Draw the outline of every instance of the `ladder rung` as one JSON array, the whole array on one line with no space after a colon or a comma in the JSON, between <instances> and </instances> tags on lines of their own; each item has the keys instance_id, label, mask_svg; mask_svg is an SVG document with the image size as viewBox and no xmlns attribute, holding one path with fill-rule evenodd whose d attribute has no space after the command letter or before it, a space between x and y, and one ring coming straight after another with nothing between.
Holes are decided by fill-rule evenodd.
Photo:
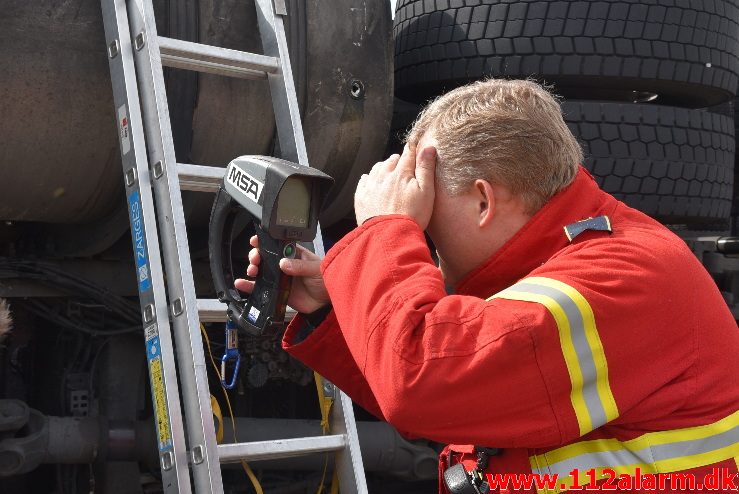
<instances>
[{"instance_id":1,"label":"ladder rung","mask_svg":"<svg viewBox=\"0 0 739 494\"><path fill-rule=\"evenodd\" d=\"M276 73L279 69L279 62L277 58L253 53L245 52L169 38L160 36L158 39L162 62L164 66L239 78L254 79L265 79L268 73Z\"/></svg>"},{"instance_id":2,"label":"ladder rung","mask_svg":"<svg viewBox=\"0 0 739 494\"><path fill-rule=\"evenodd\" d=\"M227 318L226 315L226 304L223 303L216 299L197 299L197 307L200 321L204 323L215 322L225 322ZM285 316L285 321L290 321L295 316L296 311L288 306Z\"/></svg>"},{"instance_id":3,"label":"ladder rung","mask_svg":"<svg viewBox=\"0 0 739 494\"><path fill-rule=\"evenodd\" d=\"M334 435L320 436L278 440L218 445L218 454L221 463L237 462L241 460L252 461L286 458L342 450L346 445L346 436L342 434Z\"/></svg>"},{"instance_id":4,"label":"ladder rung","mask_svg":"<svg viewBox=\"0 0 739 494\"><path fill-rule=\"evenodd\" d=\"M225 171L225 168L177 163L177 171L180 182L180 189L185 190L204 192L216 192L222 183Z\"/></svg>"},{"instance_id":5,"label":"ladder rung","mask_svg":"<svg viewBox=\"0 0 739 494\"><path fill-rule=\"evenodd\" d=\"M204 323L209 322L225 322L227 318L226 315L226 304L225 304L217 299L197 299L197 307L200 321Z\"/></svg>"}]
</instances>

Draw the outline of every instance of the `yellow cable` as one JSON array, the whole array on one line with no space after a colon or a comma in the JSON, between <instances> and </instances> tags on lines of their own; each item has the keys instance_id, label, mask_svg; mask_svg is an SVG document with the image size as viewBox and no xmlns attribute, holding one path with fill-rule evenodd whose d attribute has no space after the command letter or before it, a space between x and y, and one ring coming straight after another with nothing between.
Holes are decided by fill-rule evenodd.
<instances>
[{"instance_id":1,"label":"yellow cable","mask_svg":"<svg viewBox=\"0 0 739 494\"><path fill-rule=\"evenodd\" d=\"M243 468L250 480L257 494L264 494L264 493L259 481L251 468L245 460L240 460ZM220 382L222 382L221 376L212 353L210 342L209 338L202 323L200 323L200 330L205 340L211 362L214 370ZM229 412L232 425L233 438L234 442L237 442L235 419L228 394L225 389L221 386L227 405ZM220 426L221 438L223 433L222 426L222 416L220 416ZM217 406L217 413L219 418L220 412L220 406ZM217 400L211 395L212 402ZM216 412L215 407L213 412Z\"/></svg>"},{"instance_id":2,"label":"yellow cable","mask_svg":"<svg viewBox=\"0 0 739 494\"><path fill-rule=\"evenodd\" d=\"M220 408L220 404L212 393L210 396L211 400L211 406L213 410L213 413L216 417L218 425L216 432L216 439L218 444L221 444L223 441L224 429L222 413Z\"/></svg>"},{"instance_id":3,"label":"yellow cable","mask_svg":"<svg viewBox=\"0 0 739 494\"><path fill-rule=\"evenodd\" d=\"M337 470L336 466L333 473L331 487L330 494L339 494L338 468Z\"/></svg>"},{"instance_id":4,"label":"yellow cable","mask_svg":"<svg viewBox=\"0 0 739 494\"><path fill-rule=\"evenodd\" d=\"M323 378L316 372L314 372L314 379L317 389L319 405L321 413L321 427L324 435L330 433L330 414L334 399L326 396L323 387ZM330 494L339 494L338 486L339 487L337 471L334 467L330 490ZM323 471L317 494L322 494L324 486L328 463L328 452L325 459Z\"/></svg>"},{"instance_id":5,"label":"yellow cable","mask_svg":"<svg viewBox=\"0 0 739 494\"><path fill-rule=\"evenodd\" d=\"M329 453L325 453L325 458L323 470L321 480L319 486L317 490L317 494L322 494L324 487L325 482L325 478L327 471L329 455Z\"/></svg>"}]
</instances>

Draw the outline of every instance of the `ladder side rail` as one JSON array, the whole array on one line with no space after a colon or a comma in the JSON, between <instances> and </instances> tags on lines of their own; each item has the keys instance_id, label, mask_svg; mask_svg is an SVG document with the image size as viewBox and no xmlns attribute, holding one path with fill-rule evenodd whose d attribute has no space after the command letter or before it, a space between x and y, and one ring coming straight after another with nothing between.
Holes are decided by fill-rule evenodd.
<instances>
[{"instance_id":1,"label":"ladder side rail","mask_svg":"<svg viewBox=\"0 0 739 494\"><path fill-rule=\"evenodd\" d=\"M140 103L137 85L125 0L101 0L117 124L132 236L140 304L145 332L148 365L164 492L170 494L191 492L188 459L182 421L181 408L161 262L157 227L149 173Z\"/></svg>"},{"instance_id":2,"label":"ladder side rail","mask_svg":"<svg viewBox=\"0 0 739 494\"><path fill-rule=\"evenodd\" d=\"M265 56L275 57L279 60L280 70L274 73L268 74L268 82L270 89L281 154L283 159L289 160L305 166L309 166L302 124L292 71L284 25L283 17L286 13L284 0L262 0L255 0L259 29ZM325 254L320 225L318 224L316 237L313 242L314 250L319 257L323 258Z\"/></svg>"},{"instance_id":3,"label":"ladder side rail","mask_svg":"<svg viewBox=\"0 0 739 494\"><path fill-rule=\"evenodd\" d=\"M302 125L291 66L282 16L287 14L284 0L255 0L258 22L264 53L268 56L277 57L280 61L281 70L277 73L268 74L268 78L273 104L275 118L282 157L305 166L309 166ZM332 408L331 426L334 433L346 434L347 442L345 449L337 453L337 465L342 494L356 494L368 492L351 400L342 391L326 381L325 385L330 386L338 398ZM325 252L320 225L318 225L317 235L313 243L316 254L323 259Z\"/></svg>"},{"instance_id":4,"label":"ladder side rail","mask_svg":"<svg viewBox=\"0 0 739 494\"><path fill-rule=\"evenodd\" d=\"M200 332L194 283L170 120L153 7L149 0L128 0L131 35L138 47L134 54L138 76L154 192L156 201L173 330L177 346L177 359L185 421L191 456L191 466L195 493L223 493L223 487L213 419L202 338Z\"/></svg>"},{"instance_id":5,"label":"ladder side rail","mask_svg":"<svg viewBox=\"0 0 739 494\"><path fill-rule=\"evenodd\" d=\"M260 35L265 55L279 60L279 70L268 74L268 79L273 105L281 153L284 159L308 166L308 159L293 76L288 51L287 43L282 15L277 15L273 6L273 0L255 0ZM284 9L284 0L277 1Z\"/></svg>"},{"instance_id":6,"label":"ladder side rail","mask_svg":"<svg viewBox=\"0 0 739 494\"><path fill-rule=\"evenodd\" d=\"M345 449L336 453L336 464L342 494L367 494L368 490L358 436L358 432L351 399L337 387L332 385L338 397L331 410L331 433L345 435L347 443ZM348 485L345 480L342 484L341 479L352 479L353 483Z\"/></svg>"}]
</instances>

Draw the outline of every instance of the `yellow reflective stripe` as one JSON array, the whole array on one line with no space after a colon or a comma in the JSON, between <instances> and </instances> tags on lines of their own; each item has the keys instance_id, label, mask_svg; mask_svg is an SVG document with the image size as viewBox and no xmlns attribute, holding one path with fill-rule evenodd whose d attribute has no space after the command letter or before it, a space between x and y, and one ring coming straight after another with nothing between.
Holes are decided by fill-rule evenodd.
<instances>
[{"instance_id":1,"label":"yellow reflective stripe","mask_svg":"<svg viewBox=\"0 0 739 494\"><path fill-rule=\"evenodd\" d=\"M655 467L658 472L668 472L686 470L702 466L709 465L723 461L733 457L739 454L739 442L711 451L693 455L682 457L667 459L655 462Z\"/></svg>"},{"instance_id":2,"label":"yellow reflective stripe","mask_svg":"<svg viewBox=\"0 0 739 494\"><path fill-rule=\"evenodd\" d=\"M617 479L624 474L632 477L636 476L636 469L639 468L641 475L654 475L660 473L668 473L697 468L692 464L683 468L676 468L668 470L662 470L644 463L623 466L603 467L594 469L594 480L599 481L608 478L613 478ZM569 489L562 489L561 485L572 486L574 479L569 473L567 476L559 475L555 489L541 488L537 488L537 494L557 494L565 492ZM587 471L579 470L578 484L582 487L578 490L586 489L592 479ZM714 464L727 458L718 460L700 464L700 466ZM605 469L611 470L606 474Z\"/></svg>"},{"instance_id":3,"label":"yellow reflective stripe","mask_svg":"<svg viewBox=\"0 0 739 494\"><path fill-rule=\"evenodd\" d=\"M529 457L533 473L557 473L563 482L569 484L569 475L573 468L579 468L582 473L594 467L598 479L603 478L602 473L605 468L613 469L617 474L634 475L636 468L640 468L643 473L667 473L691 469L739 457L739 411L711 424L680 429L647 433L628 441L619 441L615 439L592 440L571 444L543 454Z\"/></svg>"},{"instance_id":4,"label":"yellow reflective stripe","mask_svg":"<svg viewBox=\"0 0 739 494\"><path fill-rule=\"evenodd\" d=\"M737 467L738 472L739 470L739 456L738 456L734 458L735 463Z\"/></svg>"},{"instance_id":5,"label":"yellow reflective stripe","mask_svg":"<svg viewBox=\"0 0 739 494\"><path fill-rule=\"evenodd\" d=\"M552 279L541 277L526 278L525 282L546 286L560 290L573 300L582 315L586 337L591 350L597 374L596 385L601 402L605 409L607 421L611 421L619 416L618 408L611 390L608 378L608 367L602 343L597 330L594 313L588 301L574 288L562 282Z\"/></svg>"},{"instance_id":6,"label":"yellow reflective stripe","mask_svg":"<svg viewBox=\"0 0 739 494\"><path fill-rule=\"evenodd\" d=\"M573 458L595 451L601 452L618 451L624 449L629 449L638 450L643 449L643 446L637 447L629 442L621 442L616 439L600 439L574 443L548 452L541 459L542 463L548 465L561 462ZM633 442L639 442L642 438L636 438ZM644 446L649 446L645 442Z\"/></svg>"},{"instance_id":7,"label":"yellow reflective stripe","mask_svg":"<svg viewBox=\"0 0 739 494\"><path fill-rule=\"evenodd\" d=\"M731 430L739 426L739 410L721 420L710 424L675 430L653 432L645 434L649 443L653 446L691 440L705 439Z\"/></svg>"},{"instance_id":8,"label":"yellow reflective stripe","mask_svg":"<svg viewBox=\"0 0 739 494\"><path fill-rule=\"evenodd\" d=\"M602 344L598 334L593 311L586 299L574 288L560 281L542 277L530 277L491 297L487 300L498 298L538 303L546 307L554 319L558 330L560 344L572 386L570 396L581 436L594 429L618 417L618 409L608 381L608 367Z\"/></svg>"},{"instance_id":9,"label":"yellow reflective stripe","mask_svg":"<svg viewBox=\"0 0 739 494\"><path fill-rule=\"evenodd\" d=\"M571 388L570 399L575 412L581 436L594 429L590 418L582 391L583 387L583 380L577 356L572 341L570 324L564 311L554 299L544 295L516 291L512 288L490 297L538 303L546 307L554 319L558 330L561 347L571 382Z\"/></svg>"},{"instance_id":10,"label":"yellow reflective stripe","mask_svg":"<svg viewBox=\"0 0 739 494\"><path fill-rule=\"evenodd\" d=\"M651 447L688 441L693 441L710 438L739 427L739 411L738 411L716 422L710 424L681 429L646 433L636 438L626 441L620 441L616 439L602 439L578 442L547 452L543 464L554 464L593 452L616 452L621 450L638 451Z\"/></svg>"}]
</instances>

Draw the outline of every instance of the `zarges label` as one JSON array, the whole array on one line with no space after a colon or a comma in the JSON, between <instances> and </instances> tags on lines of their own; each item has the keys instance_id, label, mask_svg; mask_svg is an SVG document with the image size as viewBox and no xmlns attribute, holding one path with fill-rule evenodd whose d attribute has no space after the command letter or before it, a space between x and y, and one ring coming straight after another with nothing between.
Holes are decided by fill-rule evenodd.
<instances>
[{"instance_id":1,"label":"zarges label","mask_svg":"<svg viewBox=\"0 0 739 494\"><path fill-rule=\"evenodd\" d=\"M146 246L146 238L142 213L142 208L138 191L132 191L128 198L131 229L131 233L133 241L135 259L137 268L139 291L142 293L151 288L151 284L147 251Z\"/></svg>"},{"instance_id":2,"label":"zarges label","mask_svg":"<svg viewBox=\"0 0 739 494\"><path fill-rule=\"evenodd\" d=\"M238 189L247 197L258 204L264 184L257 180L234 164L232 162L227 171L227 178L228 182Z\"/></svg>"}]
</instances>

